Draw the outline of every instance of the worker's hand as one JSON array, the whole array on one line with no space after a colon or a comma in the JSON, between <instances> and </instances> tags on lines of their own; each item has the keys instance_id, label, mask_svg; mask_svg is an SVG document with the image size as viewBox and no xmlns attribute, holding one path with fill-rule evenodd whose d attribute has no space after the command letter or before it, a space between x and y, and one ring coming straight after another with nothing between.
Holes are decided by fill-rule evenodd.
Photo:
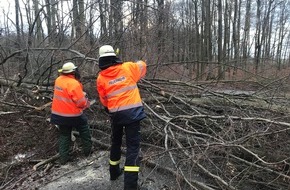
<instances>
[{"instance_id":1,"label":"worker's hand","mask_svg":"<svg viewBox=\"0 0 290 190\"><path fill-rule=\"evenodd\" d=\"M90 107L90 100L89 102L88 98L86 98L86 103L84 107L82 109L84 110Z\"/></svg>"},{"instance_id":2,"label":"worker's hand","mask_svg":"<svg viewBox=\"0 0 290 190\"><path fill-rule=\"evenodd\" d=\"M89 100L87 100L87 103L86 108L89 108L91 104Z\"/></svg>"}]
</instances>

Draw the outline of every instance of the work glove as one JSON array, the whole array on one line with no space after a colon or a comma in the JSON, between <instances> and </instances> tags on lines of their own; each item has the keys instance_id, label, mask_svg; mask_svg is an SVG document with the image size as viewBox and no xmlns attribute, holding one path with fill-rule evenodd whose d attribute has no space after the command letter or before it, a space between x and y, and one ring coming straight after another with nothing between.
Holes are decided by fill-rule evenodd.
<instances>
[{"instance_id":1,"label":"work glove","mask_svg":"<svg viewBox=\"0 0 290 190\"><path fill-rule=\"evenodd\" d=\"M91 104L89 100L86 92L83 92L84 95L87 101L87 103L84 109L89 108Z\"/></svg>"}]
</instances>

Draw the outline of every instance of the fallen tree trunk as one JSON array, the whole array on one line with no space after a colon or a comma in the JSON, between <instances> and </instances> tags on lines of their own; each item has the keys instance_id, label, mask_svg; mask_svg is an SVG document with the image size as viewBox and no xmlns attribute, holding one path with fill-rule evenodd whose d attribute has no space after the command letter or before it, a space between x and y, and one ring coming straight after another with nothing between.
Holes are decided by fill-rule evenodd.
<instances>
[{"instance_id":1,"label":"fallen tree trunk","mask_svg":"<svg viewBox=\"0 0 290 190\"><path fill-rule=\"evenodd\" d=\"M267 190L266 184L283 189L288 188L284 180L289 180L289 147L290 121L287 108L287 97L270 97L273 101L269 101L269 97L265 97L265 93L232 94L223 92L200 85L174 81L143 80L140 87L147 118L141 122L142 145L143 159L142 164L154 167L161 171L170 173L181 182L185 183L188 189L249 189L256 185ZM111 130L108 116L103 113L98 100L86 113L89 117L91 131L93 136L92 140L97 147L109 151ZM12 107L21 107L35 110L44 115L42 120L46 120L49 113L49 103L38 106L26 103L21 104L7 101L0 101L2 105L12 106L10 110L4 112L13 112ZM35 166L35 170L43 164L39 164Z\"/></svg>"}]
</instances>

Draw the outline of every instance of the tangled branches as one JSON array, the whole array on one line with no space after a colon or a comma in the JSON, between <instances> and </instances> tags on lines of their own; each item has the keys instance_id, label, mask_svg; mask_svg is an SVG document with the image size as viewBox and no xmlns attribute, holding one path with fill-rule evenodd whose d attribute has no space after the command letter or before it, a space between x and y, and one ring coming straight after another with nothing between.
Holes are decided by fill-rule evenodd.
<instances>
[{"instance_id":1,"label":"tangled branches","mask_svg":"<svg viewBox=\"0 0 290 190\"><path fill-rule=\"evenodd\" d=\"M148 117L142 121L142 138L143 166L152 168L152 174L156 171L171 174L178 185L182 189L270 189L288 189L290 180L289 171L289 159L290 125L287 92L277 91L274 83L252 89L241 90L216 87L211 84L197 84L178 81L160 80L142 80L139 86L144 102L144 106ZM16 97L13 102L3 98L0 103L6 107L3 113L28 113L19 118L15 115L18 124L25 129L30 136L37 137L44 142L48 140L42 136L44 129L48 129L46 120L49 116L48 102L33 104L26 101L23 92L21 95L5 96L6 97ZM98 102L87 111L90 121L93 139L97 147L108 150L110 146L110 126L107 116L102 112ZM50 147L55 147L56 137L47 148L41 147L42 151L50 150L51 156L55 154ZM2 134L12 133L8 123L6 128L2 127ZM46 131L48 135L52 131ZM89 94L95 94L88 91ZM97 98L92 96L89 98Z\"/></svg>"},{"instance_id":2,"label":"tangled branches","mask_svg":"<svg viewBox=\"0 0 290 190\"><path fill-rule=\"evenodd\" d=\"M148 113L148 118L144 124L145 128L144 139L147 143L146 159L157 163L161 166L175 171L182 182L186 182L186 188L197 189L282 189L287 189L290 180L289 171L289 136L290 124L284 102L274 104L267 101L268 97L262 92L258 93L246 91L241 92L233 91L229 93L225 91L217 91L203 86L175 81L154 80L144 81L140 86L146 93L144 104ZM151 143L155 146L147 145Z\"/></svg>"}]
</instances>

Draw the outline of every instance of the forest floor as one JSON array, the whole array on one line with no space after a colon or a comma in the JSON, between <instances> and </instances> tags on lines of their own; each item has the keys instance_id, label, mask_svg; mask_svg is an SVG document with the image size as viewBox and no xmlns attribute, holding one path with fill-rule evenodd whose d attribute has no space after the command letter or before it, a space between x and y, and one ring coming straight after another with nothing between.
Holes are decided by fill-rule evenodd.
<instances>
[{"instance_id":1,"label":"forest floor","mask_svg":"<svg viewBox=\"0 0 290 190\"><path fill-rule=\"evenodd\" d=\"M48 190L52 189L67 190L78 190L82 189L89 190L119 190L123 189L123 174L117 181L110 181L108 168L109 150L105 147L100 148L98 144L93 144L93 153L88 157L84 157L81 152L81 144L78 139L72 143L72 156L73 160L64 165L60 165L58 160L54 160L46 164L42 165L35 170L34 166L42 161L50 158L57 154L57 145L58 129L47 121L49 114L49 110L39 111L34 109L22 108L16 105L13 110L6 111L4 105L0 119L0 145L0 172L0 189L37 189ZM147 168L145 163L140 165L142 169L139 176L139 184L152 190L156 189L177 189L174 179L164 173L152 170L152 168ZM92 119L92 110L88 110L87 113ZM45 104L45 102L38 102L39 105ZM122 161L125 159L123 154Z\"/></svg>"},{"instance_id":2,"label":"forest floor","mask_svg":"<svg viewBox=\"0 0 290 190\"><path fill-rule=\"evenodd\" d=\"M55 164L47 171L32 171L31 169L27 168L30 175L27 179L27 174L22 175L26 180L21 184L14 186L13 189L30 189L49 190L53 189L66 190L121 190L123 189L123 175L119 177L116 181L109 181L108 162L108 156L109 156L107 151L94 151L92 155L86 158L81 157L76 157L73 161L68 163L64 165ZM160 174L156 176L157 172L149 174L150 170L146 169L146 167L142 167L142 171L139 176L140 176L139 181L142 186L152 190L157 189L176 189L175 184L171 181L164 175Z\"/></svg>"},{"instance_id":3,"label":"forest floor","mask_svg":"<svg viewBox=\"0 0 290 190\"><path fill-rule=\"evenodd\" d=\"M289 188L290 175L288 176L290 163L289 146L290 139L289 82L287 78L279 80L270 80L263 83L254 81L217 83L207 82L196 84L191 84L178 81L158 80L143 81L140 87L148 117L141 124L143 160L141 164L140 185L152 190L215 189L227 189L234 190L259 189L268 190ZM117 190L123 188L123 176L113 182L109 180L108 165L110 138L110 126L106 115L98 102L86 111L89 120L92 137L98 140L93 143L93 154L86 158L82 156L79 139L72 143L72 154L74 159L65 165L60 165L56 159L52 161L35 168L36 165L55 156L57 152L58 129L49 123L50 111L50 106L38 108L51 101L46 96L36 99L31 99L23 93L11 91L8 96L1 94L0 105L0 189L41 189L45 190L54 189L66 190L71 189L94 189L105 190L112 189ZM90 98L95 96L93 90L87 91Z\"/></svg>"}]
</instances>

